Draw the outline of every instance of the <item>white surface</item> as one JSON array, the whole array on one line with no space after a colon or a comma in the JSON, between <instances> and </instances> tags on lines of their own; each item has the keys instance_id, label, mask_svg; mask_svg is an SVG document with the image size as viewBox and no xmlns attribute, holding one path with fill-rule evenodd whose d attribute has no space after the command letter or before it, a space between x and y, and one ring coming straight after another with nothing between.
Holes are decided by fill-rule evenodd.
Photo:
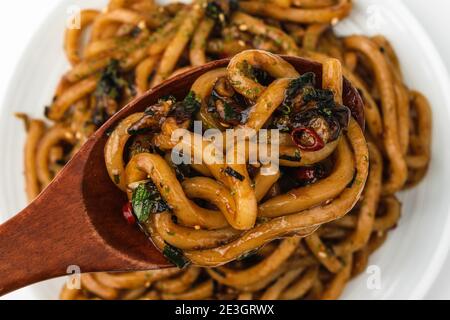
<instances>
[{"instance_id":1,"label":"white surface","mask_svg":"<svg viewBox=\"0 0 450 320\"><path fill-rule=\"evenodd\" d=\"M394 10L381 10L389 24L382 26L380 32L392 39L396 48L399 52L409 84L422 90L432 99L434 109L435 123L434 159L430 174L420 188L402 197L404 201L403 217L399 228L393 232L387 244L375 256L370 262L381 266L383 283L381 292L367 292L364 276L351 284L346 293L347 298L389 298L420 297L435 271L426 267L437 267L443 255L438 256L434 255L437 246L446 244L432 239L439 238L447 219L448 206L442 201L449 189L446 184L449 178L447 165L449 158L448 152L441 148L437 154L440 139L448 136L448 110L445 110L444 102L447 98L441 95L450 87L437 87L431 68L440 68L431 61L428 66L420 62L423 58L433 60L432 54L422 51L422 47L427 44L408 21L408 15L398 15L396 2L392 0L362 1L358 3L370 3ZM46 33L29 53L28 64L13 81L17 95L11 96L7 105L2 105L6 112L2 111L0 132L7 134L0 146L3 155L0 159L1 186L9 185L7 189L0 189L0 215L16 211L24 202L20 172L15 163L21 163L21 148L16 145L22 143L23 135L19 124L10 115L12 110L21 110L41 115L43 106L50 101L52 92L60 73L65 69L65 64L61 49L62 43L61 27L66 19L60 14L55 18L60 24L56 25L51 21ZM0 36L4 44L8 44L7 50L2 50L2 59L0 59L0 100L3 94L18 58L38 26L45 18L50 11L50 7L59 1L46 0L34 1L16 0L12 2L1 2L0 7ZM425 24L444 57L450 58L450 46L443 30L449 30L450 24L445 14L450 7L450 3L445 0L405 0ZM427 297L432 298L450 298L450 274L444 269ZM45 284L37 290L26 289L9 296L13 298L33 298L32 294L40 292L39 298L56 298L57 286L53 288ZM347 30L356 31L367 29L366 15L368 11L364 9L351 22L346 24ZM66 3L83 3L83 7L93 2L91 1L66 1ZM24 95L25 90L30 90L28 94ZM55 52L61 56L53 56ZM9 115L8 121L3 120ZM446 64L450 66L449 58Z\"/></svg>"}]
</instances>

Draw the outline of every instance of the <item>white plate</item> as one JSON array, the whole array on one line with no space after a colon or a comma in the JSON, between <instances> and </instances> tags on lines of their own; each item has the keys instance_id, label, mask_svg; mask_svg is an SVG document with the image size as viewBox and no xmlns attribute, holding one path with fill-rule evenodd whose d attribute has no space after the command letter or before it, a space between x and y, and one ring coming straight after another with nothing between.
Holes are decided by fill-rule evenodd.
<instances>
[{"instance_id":1,"label":"white plate","mask_svg":"<svg viewBox=\"0 0 450 320\"><path fill-rule=\"evenodd\" d=\"M450 244L449 194L450 168L450 151L445 142L450 136L450 82L444 66L432 43L419 24L400 1L384 0L356 0L355 9L350 18L339 25L339 32L347 34L351 33L370 34L381 33L390 39L398 53L408 85L425 93L433 105L433 157L429 172L425 180L417 189L400 194L403 204L402 217L398 228L392 232L384 246L370 258L370 263L381 275L381 289L369 289L367 284L371 279L369 273L361 275L347 286L342 298L349 299L419 299L424 297L442 266ZM19 111L38 117L42 116L44 106L50 102L55 87L61 75L68 67L62 48L62 33L67 17L67 8L76 3L81 7L102 8L106 0L62 0L45 22L36 32L18 65L0 112L1 155L0 160L0 220L5 220L26 205L22 172L23 143L25 137L21 123L13 117L13 113ZM60 278L23 289L7 296L11 298L40 299L56 299L62 282Z\"/></svg>"}]
</instances>

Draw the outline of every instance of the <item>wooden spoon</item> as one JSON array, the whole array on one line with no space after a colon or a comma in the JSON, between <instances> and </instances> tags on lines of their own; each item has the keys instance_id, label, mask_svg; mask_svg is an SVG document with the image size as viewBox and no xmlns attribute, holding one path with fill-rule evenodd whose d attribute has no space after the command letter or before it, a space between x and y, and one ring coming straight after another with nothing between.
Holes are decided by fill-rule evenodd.
<instances>
[{"instance_id":1,"label":"wooden spoon","mask_svg":"<svg viewBox=\"0 0 450 320\"><path fill-rule=\"evenodd\" d=\"M127 200L126 195L111 182L105 167L103 152L110 131L123 119L131 114L142 111L165 96L172 95L179 99L183 99L199 76L213 69L227 66L229 59L225 59L206 64L172 78L133 101L115 115L100 128L93 135L40 195L27 207L13 218L0 226L0 295L33 283L66 274L69 266L78 266L82 272L151 270L171 266L168 262L137 227L128 225L122 215L122 207ZM363 124L363 102L357 91L345 80L344 87L344 103L350 107L362 126ZM320 85L322 69L320 64L299 58L285 57L300 73L314 72Z\"/></svg>"}]
</instances>

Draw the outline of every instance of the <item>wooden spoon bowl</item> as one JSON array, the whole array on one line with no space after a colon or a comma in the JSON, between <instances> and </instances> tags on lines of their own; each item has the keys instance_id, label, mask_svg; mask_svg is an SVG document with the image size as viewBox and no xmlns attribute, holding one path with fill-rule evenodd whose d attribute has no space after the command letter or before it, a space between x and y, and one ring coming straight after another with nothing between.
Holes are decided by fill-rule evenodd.
<instances>
[{"instance_id":1,"label":"wooden spoon bowl","mask_svg":"<svg viewBox=\"0 0 450 320\"><path fill-rule=\"evenodd\" d=\"M105 167L103 151L109 134L121 120L134 113L144 111L146 107L156 103L160 98L171 95L181 100L186 96L195 80L201 75L213 69L228 66L229 59L223 59L198 67L172 78L130 103L99 128L45 190L26 208L16 216L0 226L0 295L36 282L67 274L67 267L76 265L84 272L152 270L171 266L167 261L138 227L128 225L122 215L122 206L127 200L126 195L111 182ZM363 103L357 91L345 79L344 84L344 101L360 124L364 126ZM304 59L292 57L283 57L301 73L314 72L321 84L322 68L320 64Z\"/></svg>"}]
</instances>

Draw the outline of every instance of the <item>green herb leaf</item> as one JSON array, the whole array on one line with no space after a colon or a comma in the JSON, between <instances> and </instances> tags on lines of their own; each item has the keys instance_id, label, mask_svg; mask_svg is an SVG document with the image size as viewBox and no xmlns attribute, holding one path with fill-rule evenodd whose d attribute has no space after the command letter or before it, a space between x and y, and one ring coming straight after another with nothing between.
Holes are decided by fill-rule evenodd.
<instances>
[{"instance_id":1,"label":"green herb leaf","mask_svg":"<svg viewBox=\"0 0 450 320\"><path fill-rule=\"evenodd\" d=\"M194 91L190 91L183 101L178 102L173 104L169 113L169 117L173 117L176 119L177 123L181 123L188 120L192 120L192 115L198 112L201 106L201 101L196 95Z\"/></svg>"},{"instance_id":2,"label":"green herb leaf","mask_svg":"<svg viewBox=\"0 0 450 320\"><path fill-rule=\"evenodd\" d=\"M183 101L183 103L185 111L192 114L197 112L200 108L201 104L201 102L196 96L195 92L191 91L190 91Z\"/></svg>"},{"instance_id":3,"label":"green herb leaf","mask_svg":"<svg viewBox=\"0 0 450 320\"><path fill-rule=\"evenodd\" d=\"M228 23L231 13L237 10L239 6L238 0L209 0L205 10L205 14L207 17L224 26Z\"/></svg>"},{"instance_id":4,"label":"green herb leaf","mask_svg":"<svg viewBox=\"0 0 450 320\"><path fill-rule=\"evenodd\" d=\"M231 121L237 119L239 119L239 113L236 112L228 103L224 102L224 120L227 121Z\"/></svg>"},{"instance_id":5,"label":"green herb leaf","mask_svg":"<svg viewBox=\"0 0 450 320\"><path fill-rule=\"evenodd\" d=\"M183 251L166 243L166 244L163 250L163 254L168 260L179 268L181 269L185 267L190 264L189 260L185 257Z\"/></svg>"},{"instance_id":6,"label":"green herb leaf","mask_svg":"<svg viewBox=\"0 0 450 320\"><path fill-rule=\"evenodd\" d=\"M219 15L222 11L219 5L218 5L214 2L209 2L207 5L205 12L205 15L210 18L214 20L218 20L219 19Z\"/></svg>"},{"instance_id":7,"label":"green herb leaf","mask_svg":"<svg viewBox=\"0 0 450 320\"><path fill-rule=\"evenodd\" d=\"M110 111L109 112L111 103L118 103L122 98L124 91L127 87L130 88L127 80L123 77L123 73L120 68L120 64L118 60L113 59L102 72L95 91L95 95L96 101L92 116L92 121L96 126L100 126L112 115Z\"/></svg>"},{"instance_id":8,"label":"green herb leaf","mask_svg":"<svg viewBox=\"0 0 450 320\"><path fill-rule=\"evenodd\" d=\"M151 182L150 182L140 184L133 192L132 197L132 204L134 212L136 216L140 222L146 222L150 214L158 213L169 210L169 207L165 201L161 196L155 185Z\"/></svg>"},{"instance_id":9,"label":"green herb leaf","mask_svg":"<svg viewBox=\"0 0 450 320\"><path fill-rule=\"evenodd\" d=\"M300 90L306 87L314 88L316 76L313 72L309 72L302 75L298 78L293 80L290 82L285 94L285 98L281 106L284 114L290 114L292 107L293 100Z\"/></svg>"},{"instance_id":10,"label":"green herb leaf","mask_svg":"<svg viewBox=\"0 0 450 320\"><path fill-rule=\"evenodd\" d=\"M305 103L312 101L323 103L324 105L328 105L331 103L335 104L334 103L334 96L332 91L328 89L320 89L308 88L304 88L304 94L303 99Z\"/></svg>"},{"instance_id":11,"label":"green herb leaf","mask_svg":"<svg viewBox=\"0 0 450 320\"><path fill-rule=\"evenodd\" d=\"M127 85L127 82L122 78L121 73L119 61L113 59L103 71L97 86L95 94L99 96L105 95L115 100L120 98L121 89Z\"/></svg>"}]
</instances>

